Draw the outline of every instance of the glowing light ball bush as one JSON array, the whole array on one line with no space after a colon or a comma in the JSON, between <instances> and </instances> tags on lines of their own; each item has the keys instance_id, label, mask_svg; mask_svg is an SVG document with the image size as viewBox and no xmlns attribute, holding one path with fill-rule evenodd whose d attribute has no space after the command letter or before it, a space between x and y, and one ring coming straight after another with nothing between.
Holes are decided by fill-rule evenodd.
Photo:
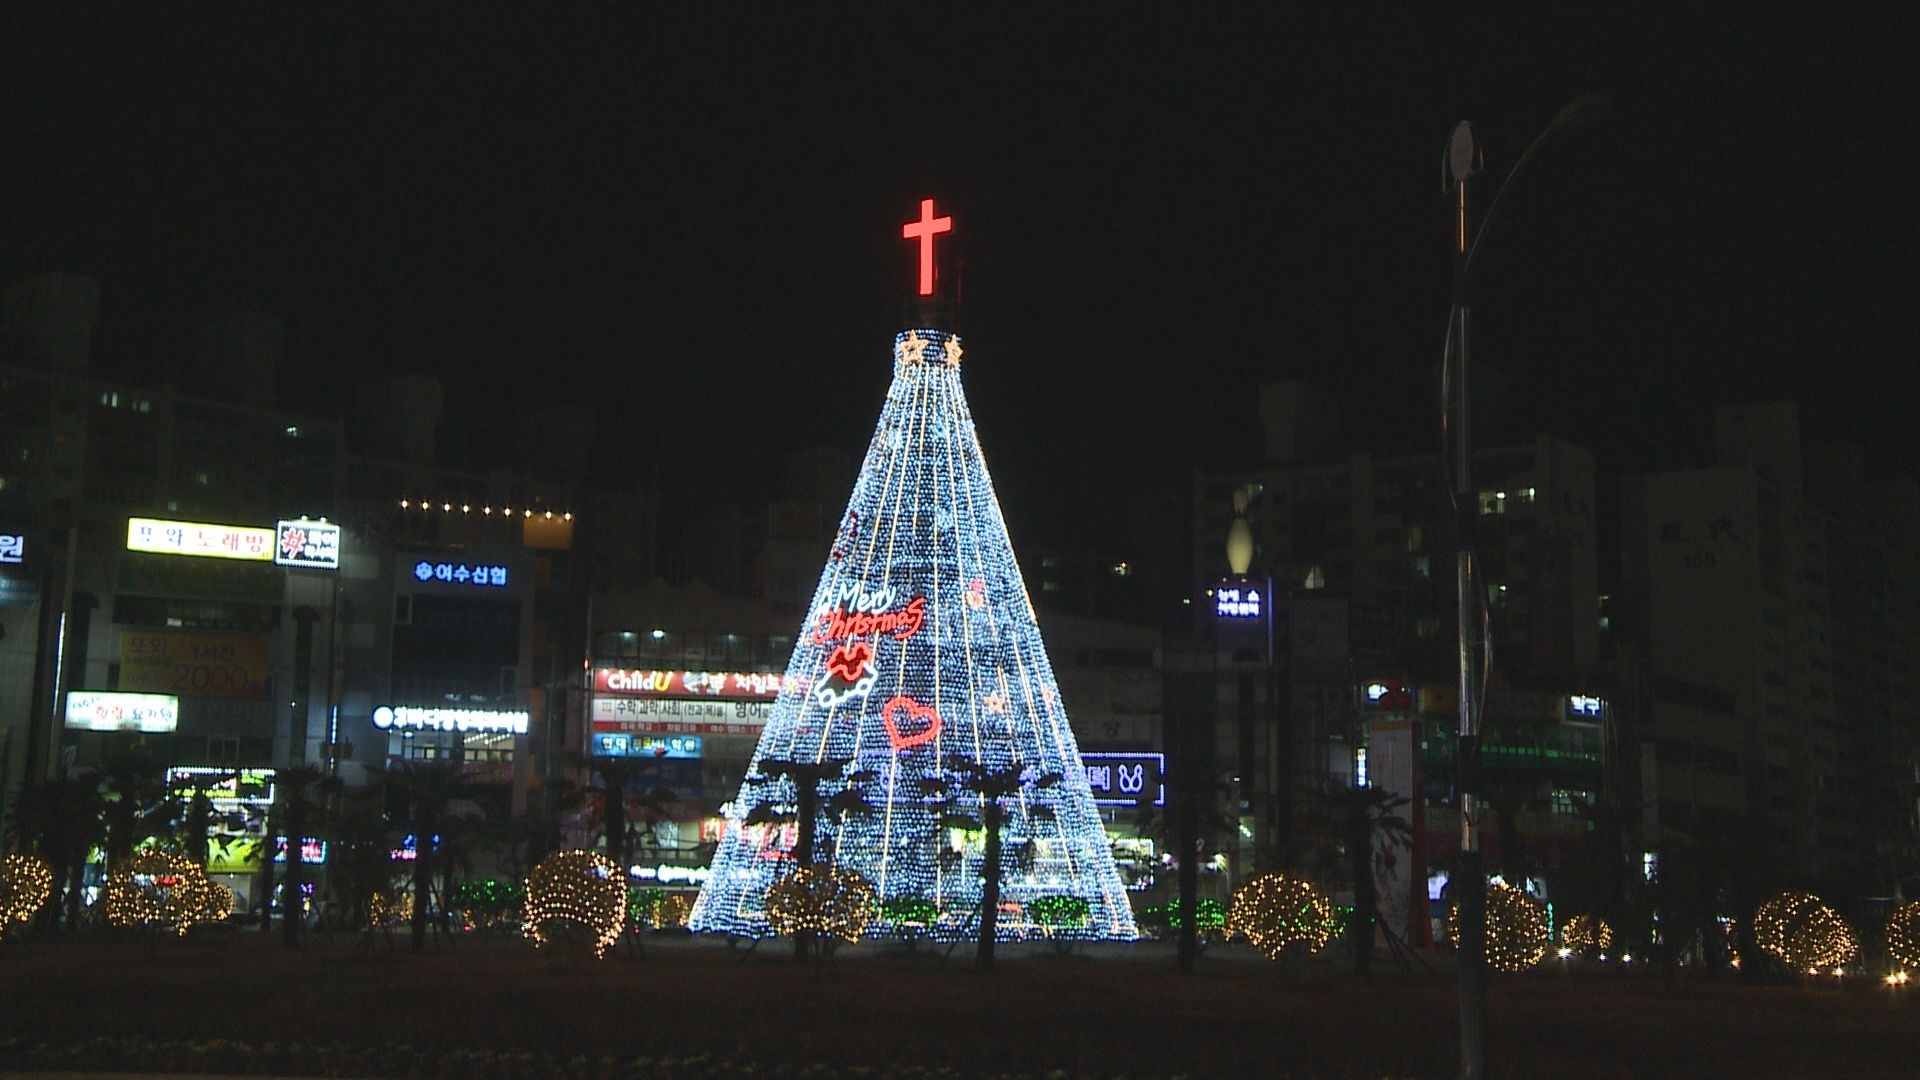
<instances>
[{"instance_id":1,"label":"glowing light ball bush","mask_svg":"<svg viewBox=\"0 0 1920 1080\"><path fill-rule=\"evenodd\" d=\"M0 936L15 925L23 926L29 923L51 896L53 875L49 864L35 855L7 855L0 863Z\"/></svg>"},{"instance_id":2,"label":"glowing light ball bush","mask_svg":"<svg viewBox=\"0 0 1920 1080\"><path fill-rule=\"evenodd\" d=\"M1900 906L1890 915L1885 926L1885 935L1888 953L1901 969L1920 969L1920 900Z\"/></svg>"},{"instance_id":3,"label":"glowing light ball bush","mask_svg":"<svg viewBox=\"0 0 1920 1080\"><path fill-rule=\"evenodd\" d=\"M1276 873L1256 877L1235 891L1227 915L1225 928L1228 938L1243 937L1271 959L1277 960L1289 948L1303 945L1308 953L1318 952L1332 939L1335 926L1335 913L1330 899L1309 881Z\"/></svg>"},{"instance_id":4,"label":"glowing light ball bush","mask_svg":"<svg viewBox=\"0 0 1920 1080\"><path fill-rule=\"evenodd\" d=\"M1811 973L1849 963L1858 955L1858 936L1841 916L1812 893L1788 890L1762 904L1754 914L1754 931L1756 942L1762 950L1798 970Z\"/></svg>"},{"instance_id":5,"label":"glowing light ball bush","mask_svg":"<svg viewBox=\"0 0 1920 1080\"><path fill-rule=\"evenodd\" d=\"M1546 953L1550 937L1545 908L1521 889L1502 883L1489 884L1486 896L1486 963L1496 970L1511 973L1524 971L1538 964ZM1459 939L1458 902L1449 908L1446 920L1447 936L1457 944Z\"/></svg>"},{"instance_id":6,"label":"glowing light ball bush","mask_svg":"<svg viewBox=\"0 0 1920 1080\"><path fill-rule=\"evenodd\" d=\"M805 932L826 935L853 943L859 940L876 913L875 890L871 882L856 870L816 862L812 866L799 868L772 884L766 898L767 919L776 933L790 937Z\"/></svg>"},{"instance_id":7,"label":"glowing light ball bush","mask_svg":"<svg viewBox=\"0 0 1920 1080\"><path fill-rule=\"evenodd\" d=\"M211 904L212 885L203 868L181 854L149 848L137 851L109 874L104 892L104 907L109 924L118 927L166 927L183 937L195 923L206 920Z\"/></svg>"},{"instance_id":8,"label":"glowing light ball bush","mask_svg":"<svg viewBox=\"0 0 1920 1080\"><path fill-rule=\"evenodd\" d=\"M557 939L558 932L569 924L587 929L594 934L594 954L600 958L618 940L626 910L627 891L622 870L602 854L575 848L549 857L533 869L526 882L525 907L528 934L539 948Z\"/></svg>"},{"instance_id":9,"label":"glowing light ball bush","mask_svg":"<svg viewBox=\"0 0 1920 1080\"><path fill-rule=\"evenodd\" d=\"M1612 947L1613 935L1611 928L1605 920L1595 915L1576 915L1562 927L1561 948L1573 955L1582 955L1588 953L1605 953Z\"/></svg>"},{"instance_id":10,"label":"glowing light ball bush","mask_svg":"<svg viewBox=\"0 0 1920 1080\"><path fill-rule=\"evenodd\" d=\"M231 917L236 900L233 890L224 884L210 881L206 893L206 905L200 921L212 923L224 921Z\"/></svg>"}]
</instances>

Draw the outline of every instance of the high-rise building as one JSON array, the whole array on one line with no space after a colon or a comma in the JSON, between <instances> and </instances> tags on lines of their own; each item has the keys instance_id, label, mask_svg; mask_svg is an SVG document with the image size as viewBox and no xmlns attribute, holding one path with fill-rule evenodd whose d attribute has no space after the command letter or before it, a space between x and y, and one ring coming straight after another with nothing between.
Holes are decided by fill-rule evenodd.
<instances>
[{"instance_id":1,"label":"high-rise building","mask_svg":"<svg viewBox=\"0 0 1920 1080\"><path fill-rule=\"evenodd\" d=\"M1914 867L1916 731L1897 689L1914 686L1911 603L1916 578L1910 526L1919 511L1911 484L1867 482L1857 455L1803 453L1797 410L1790 402L1731 406L1715 411L1715 463L1634 478L1625 487L1623 559L1626 629L1635 646L1640 685L1620 703L1642 752L1638 794L1648 846L1759 838L1780 871L1856 891L1888 890Z\"/></svg>"}]
</instances>

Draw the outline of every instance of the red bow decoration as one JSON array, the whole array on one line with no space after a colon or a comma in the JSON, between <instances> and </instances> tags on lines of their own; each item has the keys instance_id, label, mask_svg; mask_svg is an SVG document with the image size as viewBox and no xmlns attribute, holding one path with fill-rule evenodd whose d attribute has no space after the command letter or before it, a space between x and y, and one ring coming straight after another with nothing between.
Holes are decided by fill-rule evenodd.
<instances>
[{"instance_id":1,"label":"red bow decoration","mask_svg":"<svg viewBox=\"0 0 1920 1080\"><path fill-rule=\"evenodd\" d=\"M874 649L870 643L856 640L841 644L832 651L825 663L826 674L849 683L857 683L865 674L874 657Z\"/></svg>"}]
</instances>

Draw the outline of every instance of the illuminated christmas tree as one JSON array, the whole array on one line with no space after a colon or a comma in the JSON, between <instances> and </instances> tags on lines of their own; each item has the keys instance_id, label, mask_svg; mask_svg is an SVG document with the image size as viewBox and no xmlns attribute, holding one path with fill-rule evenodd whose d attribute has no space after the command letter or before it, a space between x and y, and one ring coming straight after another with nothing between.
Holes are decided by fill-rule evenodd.
<instances>
[{"instance_id":1,"label":"illuminated christmas tree","mask_svg":"<svg viewBox=\"0 0 1920 1080\"><path fill-rule=\"evenodd\" d=\"M988 820L981 786L954 782L955 775L1019 769L1018 787L997 801L1003 856L996 937L1005 940L1035 932L1029 909L1041 898L1076 898L1088 906L1079 937L1132 940L1136 928L978 442L961 380L962 341L942 328L921 326L901 332L894 341L892 379L876 429L764 732L738 797L724 809L729 824L689 923L694 930L769 936L765 900L770 886L795 869L794 853L857 871L874 887L877 910L868 935L897 933L886 912L932 910L934 923L910 931L948 938L972 937L980 925L983 865L989 862L982 831L960 822ZM922 237L921 293L931 293L930 236L949 230L951 218L933 219L930 200L904 235ZM806 818L817 821L814 836L800 837Z\"/></svg>"}]
</instances>

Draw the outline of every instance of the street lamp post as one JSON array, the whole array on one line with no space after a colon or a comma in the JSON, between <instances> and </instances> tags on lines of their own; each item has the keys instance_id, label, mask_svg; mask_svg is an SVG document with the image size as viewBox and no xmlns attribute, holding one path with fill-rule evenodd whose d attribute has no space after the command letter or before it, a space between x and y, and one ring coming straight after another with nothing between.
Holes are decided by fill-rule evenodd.
<instances>
[{"instance_id":1,"label":"street lamp post","mask_svg":"<svg viewBox=\"0 0 1920 1080\"><path fill-rule=\"evenodd\" d=\"M1474 593L1473 528L1479 507L1471 486L1468 393L1468 334L1472 262L1508 188L1551 137L1598 110L1605 100L1589 93L1570 102L1524 152L1497 190L1476 234L1468 228L1469 180L1482 171L1482 157L1466 121L1454 126L1443 162L1444 189L1453 196L1456 221L1453 295L1443 365L1443 461L1452 472L1451 496L1455 518L1457 607L1459 744L1456 766L1456 792L1460 823L1460 857L1451 879L1458 910L1460 998L1460 1076L1465 1080L1481 1080L1486 1074L1485 898L1487 881L1480 853L1479 808L1476 798L1479 732L1478 689L1483 643L1475 631L1479 611Z\"/></svg>"},{"instance_id":2,"label":"street lamp post","mask_svg":"<svg viewBox=\"0 0 1920 1080\"><path fill-rule=\"evenodd\" d=\"M1471 486L1468 393L1468 321L1470 306L1468 207L1469 179L1480 172L1480 155L1473 142L1470 126L1464 120L1452 130L1446 161L1447 182L1456 197L1456 240L1453 301L1446 355L1452 366L1443 370L1443 428L1448 436L1456 546L1458 739L1456 770L1456 800L1460 821L1460 852L1452 882L1459 914L1457 947L1460 985L1460 1077L1475 1080L1485 1075L1485 909L1486 881L1480 857L1474 793L1479 719L1474 712L1477 641L1474 633L1473 560L1472 532L1477 506Z\"/></svg>"}]
</instances>

